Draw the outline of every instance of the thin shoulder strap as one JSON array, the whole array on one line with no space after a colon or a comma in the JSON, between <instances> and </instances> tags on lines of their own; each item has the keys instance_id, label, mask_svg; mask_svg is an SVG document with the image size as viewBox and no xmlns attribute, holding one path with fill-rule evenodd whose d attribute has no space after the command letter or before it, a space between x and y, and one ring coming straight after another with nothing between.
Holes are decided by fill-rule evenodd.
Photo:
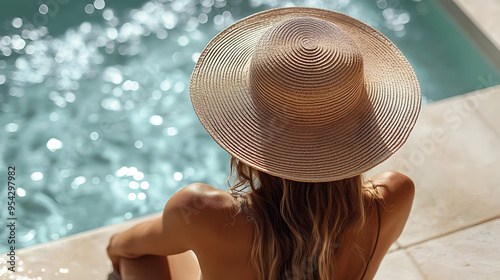
<instances>
[{"instance_id":1,"label":"thin shoulder strap","mask_svg":"<svg viewBox=\"0 0 500 280\"><path fill-rule=\"evenodd\" d=\"M380 227L381 223L380 218L379 209L377 201L375 199L375 203L377 210L377 214L378 224L376 240L373 250L369 259L366 265L365 270L361 278L360 278L361 280L365 278L364 277L366 273L371 260L375 252L378 242L380 231Z\"/></svg>"}]
</instances>

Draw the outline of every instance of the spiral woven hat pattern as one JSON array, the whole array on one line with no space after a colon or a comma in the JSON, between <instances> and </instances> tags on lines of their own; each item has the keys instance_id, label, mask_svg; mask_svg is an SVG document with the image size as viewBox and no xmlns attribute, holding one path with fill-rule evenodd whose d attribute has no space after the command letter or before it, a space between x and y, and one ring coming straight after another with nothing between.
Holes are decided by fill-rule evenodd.
<instances>
[{"instance_id":1,"label":"spiral woven hat pattern","mask_svg":"<svg viewBox=\"0 0 500 280\"><path fill-rule=\"evenodd\" d=\"M294 7L273 9L258 13L241 20L228 27L215 37L201 53L191 77L190 91L193 107L200 121L206 130L221 147L244 163L258 170L287 179L306 182L321 182L337 180L354 176L368 170L385 160L401 147L408 137L416 121L421 105L421 96L418 82L412 67L394 44L378 31L358 20L337 12L316 8Z\"/></svg>"}]
</instances>

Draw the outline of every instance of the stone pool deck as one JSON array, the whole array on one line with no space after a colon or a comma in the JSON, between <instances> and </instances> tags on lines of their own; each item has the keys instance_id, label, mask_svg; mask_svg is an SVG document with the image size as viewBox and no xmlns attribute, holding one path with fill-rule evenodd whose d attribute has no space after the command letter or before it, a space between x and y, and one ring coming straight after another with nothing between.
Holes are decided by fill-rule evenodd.
<instances>
[{"instance_id":1,"label":"stone pool deck","mask_svg":"<svg viewBox=\"0 0 500 280\"><path fill-rule=\"evenodd\" d=\"M500 159L500 85L425 105L415 128L406 145L391 158L373 170L369 174L385 170L394 170L402 172L414 179L416 186L415 201L405 230L386 256L375 278L379 280L446 279L499 279L500 269ZM110 235L159 214L155 214L117 225L96 229L18 251L17 273L10 274L4 261L6 255L1 255L0 279L43 279L104 280L112 268L104 252ZM454 0L495 45L500 47L500 0ZM486 77L478 77L478 85L494 85L500 81L491 81Z\"/></svg>"}]
</instances>

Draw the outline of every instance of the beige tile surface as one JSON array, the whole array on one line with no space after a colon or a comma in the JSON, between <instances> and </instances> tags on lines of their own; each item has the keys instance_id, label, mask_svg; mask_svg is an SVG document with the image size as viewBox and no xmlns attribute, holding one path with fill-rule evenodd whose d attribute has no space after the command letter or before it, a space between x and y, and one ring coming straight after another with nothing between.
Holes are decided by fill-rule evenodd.
<instances>
[{"instance_id":1,"label":"beige tile surface","mask_svg":"<svg viewBox=\"0 0 500 280\"><path fill-rule=\"evenodd\" d=\"M466 99L469 103L471 108L477 107L476 113L494 130L500 138L500 86L496 86L480 91L480 95L474 93L470 93L465 95Z\"/></svg>"},{"instance_id":2,"label":"beige tile surface","mask_svg":"<svg viewBox=\"0 0 500 280\"><path fill-rule=\"evenodd\" d=\"M70 236L70 237L20 250L17 253L19 259L16 266L16 272L12 273L7 270L5 259L5 254L0 257L1 264L0 269L0 279L6 279L39 280L39 277L44 280L65 280L69 279L74 280L105 280L108 273L112 271L111 263L108 259L106 253L106 248L108 241L112 234L126 229L135 224L157 216L160 214L154 214L117 225L105 227Z\"/></svg>"},{"instance_id":3,"label":"beige tile surface","mask_svg":"<svg viewBox=\"0 0 500 280\"><path fill-rule=\"evenodd\" d=\"M498 16L500 13L500 1L496 0L453 0L464 12L493 43L500 49L500 17Z\"/></svg>"},{"instance_id":4,"label":"beige tile surface","mask_svg":"<svg viewBox=\"0 0 500 280\"><path fill-rule=\"evenodd\" d=\"M396 170L408 175L413 179L416 185L416 193L412 211L404 231L398 241L399 245L403 247L445 234L480 222L500 214L500 174L499 170L500 162L500 140L495 133L478 114L476 109L469 111L463 97L456 97L424 106L416 126L410 138L403 148L391 158L373 170L369 174L387 170Z\"/></svg>"},{"instance_id":5,"label":"beige tile surface","mask_svg":"<svg viewBox=\"0 0 500 280\"><path fill-rule=\"evenodd\" d=\"M400 279L409 280L423 280L425 279L422 274L419 270L418 266L414 263L408 255L405 250L397 250L387 254L383 260L373 280L402 280Z\"/></svg>"},{"instance_id":6,"label":"beige tile surface","mask_svg":"<svg viewBox=\"0 0 500 280\"><path fill-rule=\"evenodd\" d=\"M393 243L395 244L392 244L388 251L389 252L391 252L397 250L399 247L397 243Z\"/></svg>"},{"instance_id":7,"label":"beige tile surface","mask_svg":"<svg viewBox=\"0 0 500 280\"><path fill-rule=\"evenodd\" d=\"M409 253L415 260L428 280L454 279L461 280L476 280L499 279L500 273L500 233L500 218L495 220L433 240L417 246L408 249Z\"/></svg>"}]
</instances>

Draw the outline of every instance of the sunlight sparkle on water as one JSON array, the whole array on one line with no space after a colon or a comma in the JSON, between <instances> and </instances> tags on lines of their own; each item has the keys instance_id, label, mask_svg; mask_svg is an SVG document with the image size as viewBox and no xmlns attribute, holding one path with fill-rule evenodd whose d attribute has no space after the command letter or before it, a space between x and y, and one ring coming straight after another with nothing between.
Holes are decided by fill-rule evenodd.
<instances>
[{"instance_id":1,"label":"sunlight sparkle on water","mask_svg":"<svg viewBox=\"0 0 500 280\"><path fill-rule=\"evenodd\" d=\"M75 178L74 179L71 183L71 187L74 189L78 189L80 185L84 184L86 181L86 177L84 176L79 176Z\"/></svg>"},{"instance_id":2,"label":"sunlight sparkle on water","mask_svg":"<svg viewBox=\"0 0 500 280\"><path fill-rule=\"evenodd\" d=\"M104 19L109 21L110 20L114 17L114 13L113 10L109 9L105 9L103 12L103 17Z\"/></svg>"},{"instance_id":3,"label":"sunlight sparkle on water","mask_svg":"<svg viewBox=\"0 0 500 280\"><path fill-rule=\"evenodd\" d=\"M143 142L140 140L136 140L138 141L135 141L134 145L137 149L141 149L143 146Z\"/></svg>"},{"instance_id":4,"label":"sunlight sparkle on water","mask_svg":"<svg viewBox=\"0 0 500 280\"><path fill-rule=\"evenodd\" d=\"M23 24L23 22L21 18L15 17L17 18L14 18L12 22L12 26L15 28L20 28Z\"/></svg>"},{"instance_id":5,"label":"sunlight sparkle on water","mask_svg":"<svg viewBox=\"0 0 500 280\"><path fill-rule=\"evenodd\" d=\"M56 122L59 118L59 117L58 113L54 112L53 112L49 115L49 119L54 122L55 120Z\"/></svg>"},{"instance_id":6,"label":"sunlight sparkle on water","mask_svg":"<svg viewBox=\"0 0 500 280\"><path fill-rule=\"evenodd\" d=\"M60 173L61 177L66 178L70 176L71 174L71 172L70 171L66 169L62 169L59 173Z\"/></svg>"},{"instance_id":7,"label":"sunlight sparkle on water","mask_svg":"<svg viewBox=\"0 0 500 280\"><path fill-rule=\"evenodd\" d=\"M105 177L106 182L112 182L114 178L113 175L109 174L108 173Z\"/></svg>"},{"instance_id":8,"label":"sunlight sparkle on water","mask_svg":"<svg viewBox=\"0 0 500 280\"><path fill-rule=\"evenodd\" d=\"M87 4L85 7L85 12L88 14L92 14L94 11L94 6L91 4Z\"/></svg>"},{"instance_id":9,"label":"sunlight sparkle on water","mask_svg":"<svg viewBox=\"0 0 500 280\"><path fill-rule=\"evenodd\" d=\"M39 10L40 14L47 14L48 10L48 6L45 4L43 4L39 6Z\"/></svg>"},{"instance_id":10,"label":"sunlight sparkle on water","mask_svg":"<svg viewBox=\"0 0 500 280\"><path fill-rule=\"evenodd\" d=\"M139 183L135 181L131 181L129 184L129 188L132 189L138 189L139 187Z\"/></svg>"},{"instance_id":11,"label":"sunlight sparkle on water","mask_svg":"<svg viewBox=\"0 0 500 280\"><path fill-rule=\"evenodd\" d=\"M164 80L160 85L160 87L162 91L166 91L170 89L171 85L170 81L168 80Z\"/></svg>"},{"instance_id":12,"label":"sunlight sparkle on water","mask_svg":"<svg viewBox=\"0 0 500 280\"><path fill-rule=\"evenodd\" d=\"M115 174L117 177L121 177L126 176L128 172L128 168L125 166L122 167L115 172Z\"/></svg>"},{"instance_id":13,"label":"sunlight sparkle on water","mask_svg":"<svg viewBox=\"0 0 500 280\"><path fill-rule=\"evenodd\" d=\"M157 115L154 115L150 117L149 121L152 125L156 125L157 126L162 124L163 122L163 118L161 116Z\"/></svg>"},{"instance_id":14,"label":"sunlight sparkle on water","mask_svg":"<svg viewBox=\"0 0 500 280\"><path fill-rule=\"evenodd\" d=\"M103 0L95 0L94 3L95 10L96 9L100 10L103 9L105 6L105 1Z\"/></svg>"},{"instance_id":15,"label":"sunlight sparkle on water","mask_svg":"<svg viewBox=\"0 0 500 280\"><path fill-rule=\"evenodd\" d=\"M53 152L57 150L62 148L63 147L63 143L59 140L55 138L52 138L47 142L46 147L52 152Z\"/></svg>"},{"instance_id":16,"label":"sunlight sparkle on water","mask_svg":"<svg viewBox=\"0 0 500 280\"><path fill-rule=\"evenodd\" d=\"M95 132L91 132L90 137L92 140L98 140L99 136L99 133L98 133L94 131Z\"/></svg>"},{"instance_id":17,"label":"sunlight sparkle on water","mask_svg":"<svg viewBox=\"0 0 500 280\"><path fill-rule=\"evenodd\" d=\"M135 91L139 89L139 83L136 81L126 80L122 85L122 89L126 91Z\"/></svg>"},{"instance_id":18,"label":"sunlight sparkle on water","mask_svg":"<svg viewBox=\"0 0 500 280\"><path fill-rule=\"evenodd\" d=\"M149 182L145 181L143 181L142 183L141 181L140 188L144 190L149 189Z\"/></svg>"},{"instance_id":19,"label":"sunlight sparkle on water","mask_svg":"<svg viewBox=\"0 0 500 280\"><path fill-rule=\"evenodd\" d=\"M167 135L170 136L174 136L178 134L178 129L175 127L168 127L166 130Z\"/></svg>"},{"instance_id":20,"label":"sunlight sparkle on water","mask_svg":"<svg viewBox=\"0 0 500 280\"><path fill-rule=\"evenodd\" d=\"M30 230L29 230L27 234L23 236L20 237L22 242L27 242L32 240L36 235L36 231L32 229Z\"/></svg>"},{"instance_id":21,"label":"sunlight sparkle on water","mask_svg":"<svg viewBox=\"0 0 500 280\"><path fill-rule=\"evenodd\" d=\"M26 196L26 192L23 188L19 187L17 187L16 192L16 193L19 197L23 197Z\"/></svg>"},{"instance_id":22,"label":"sunlight sparkle on water","mask_svg":"<svg viewBox=\"0 0 500 280\"><path fill-rule=\"evenodd\" d=\"M183 174L180 172L175 172L173 175L174 180L179 181L181 181L183 178Z\"/></svg>"},{"instance_id":23,"label":"sunlight sparkle on water","mask_svg":"<svg viewBox=\"0 0 500 280\"><path fill-rule=\"evenodd\" d=\"M134 175L133 176L134 180L140 181L140 180L144 179L144 173L139 171Z\"/></svg>"},{"instance_id":24,"label":"sunlight sparkle on water","mask_svg":"<svg viewBox=\"0 0 500 280\"><path fill-rule=\"evenodd\" d=\"M33 172L31 175L31 179L34 181L38 181L43 179L43 173L36 171L38 172Z\"/></svg>"},{"instance_id":25,"label":"sunlight sparkle on water","mask_svg":"<svg viewBox=\"0 0 500 280\"><path fill-rule=\"evenodd\" d=\"M9 124L5 125L5 131L12 133L12 132L16 132L18 128L18 124L14 123L7 123Z\"/></svg>"},{"instance_id":26,"label":"sunlight sparkle on water","mask_svg":"<svg viewBox=\"0 0 500 280\"><path fill-rule=\"evenodd\" d=\"M127 172L127 176L134 176L138 171L139 170L135 167L129 167Z\"/></svg>"}]
</instances>

